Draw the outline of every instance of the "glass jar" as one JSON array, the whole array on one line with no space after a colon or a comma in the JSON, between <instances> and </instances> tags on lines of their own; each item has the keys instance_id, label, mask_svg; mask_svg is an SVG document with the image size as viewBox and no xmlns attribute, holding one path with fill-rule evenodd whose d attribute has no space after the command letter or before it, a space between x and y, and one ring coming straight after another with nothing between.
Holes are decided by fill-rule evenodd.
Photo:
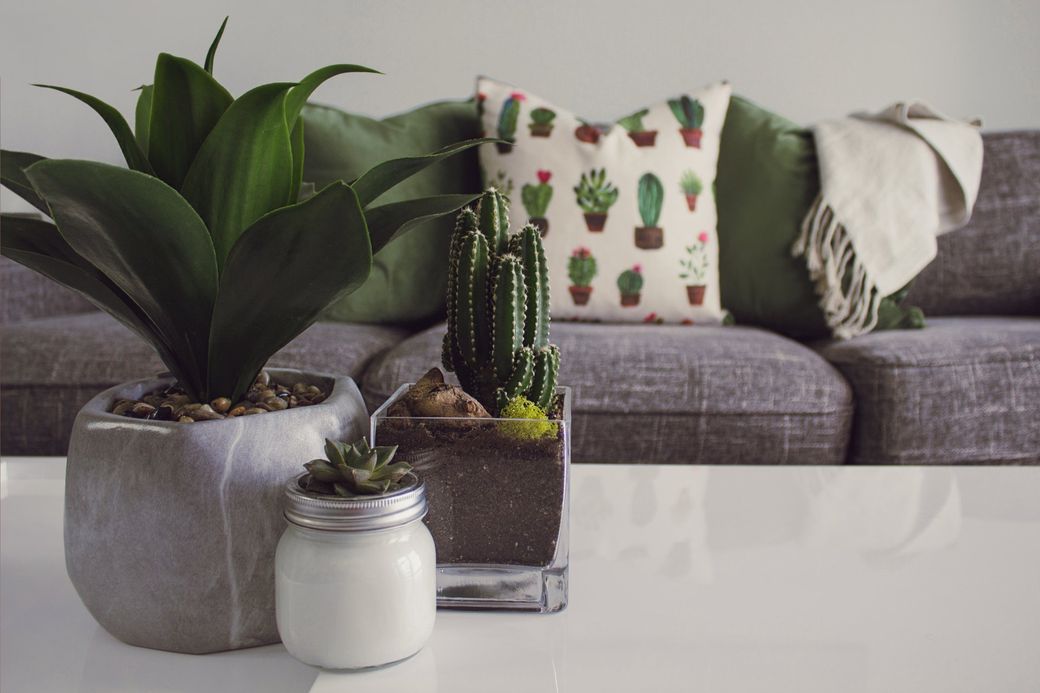
<instances>
[{"instance_id":1,"label":"glass jar","mask_svg":"<svg viewBox=\"0 0 1040 693\"><path fill-rule=\"evenodd\" d=\"M436 609L436 559L433 538L422 521L427 511L425 485L410 473L403 488L387 495L346 498L316 495L301 490L298 477L287 485L285 514L288 524L279 542L275 560L277 626L284 644L291 655L308 664L331 669L355 669L382 665L404 659L420 651L432 632Z\"/></svg>"},{"instance_id":2,"label":"glass jar","mask_svg":"<svg viewBox=\"0 0 1040 693\"><path fill-rule=\"evenodd\" d=\"M562 610L567 605L569 569L568 511L571 413L570 388L558 387L560 406L547 421L500 418L431 417L390 416L392 406L411 386L405 383L371 416L371 445L399 446L399 452L424 479L431 509L425 521L437 544L438 605L443 608L528 610L549 613Z\"/></svg>"}]
</instances>

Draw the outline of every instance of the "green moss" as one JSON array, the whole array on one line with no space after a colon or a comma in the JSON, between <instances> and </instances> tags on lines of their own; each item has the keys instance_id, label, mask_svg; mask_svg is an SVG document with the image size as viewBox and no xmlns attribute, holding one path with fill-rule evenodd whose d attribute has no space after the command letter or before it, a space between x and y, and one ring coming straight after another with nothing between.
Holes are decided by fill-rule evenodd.
<instances>
[{"instance_id":1,"label":"green moss","mask_svg":"<svg viewBox=\"0 0 1040 693\"><path fill-rule=\"evenodd\" d=\"M505 419L526 419L531 421L504 421L499 423L499 428L503 434L518 440L535 440L555 435L557 428L555 423L548 421L547 413L532 401L522 396L518 396L509 401L499 412L499 417Z\"/></svg>"}]
</instances>

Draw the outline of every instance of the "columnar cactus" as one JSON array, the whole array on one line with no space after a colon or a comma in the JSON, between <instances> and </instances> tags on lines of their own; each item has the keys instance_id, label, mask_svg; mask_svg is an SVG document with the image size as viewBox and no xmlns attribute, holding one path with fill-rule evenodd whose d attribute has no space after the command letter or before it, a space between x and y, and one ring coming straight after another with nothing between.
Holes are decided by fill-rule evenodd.
<instances>
[{"instance_id":1,"label":"columnar cactus","mask_svg":"<svg viewBox=\"0 0 1040 693\"><path fill-rule=\"evenodd\" d=\"M521 104L525 100L525 96L519 92L514 92L503 104L499 117L497 130L499 138L507 142L495 144L498 150L503 153L511 152L515 137Z\"/></svg>"},{"instance_id":2,"label":"columnar cactus","mask_svg":"<svg viewBox=\"0 0 1040 693\"><path fill-rule=\"evenodd\" d=\"M448 298L448 328L443 342L442 359L445 369L456 373L463 388L490 411L499 412L511 399L523 395L547 412L554 402L559 364L559 349L549 342L549 287L547 266L539 232L534 225L528 224L515 235L509 236L507 198L492 188L481 195L477 209L467 208L459 215L450 250Z\"/></svg>"},{"instance_id":3,"label":"columnar cactus","mask_svg":"<svg viewBox=\"0 0 1040 693\"><path fill-rule=\"evenodd\" d=\"M639 213L645 227L656 227L662 210L664 190L660 180L653 173L645 173L638 182L638 205Z\"/></svg>"}]
</instances>

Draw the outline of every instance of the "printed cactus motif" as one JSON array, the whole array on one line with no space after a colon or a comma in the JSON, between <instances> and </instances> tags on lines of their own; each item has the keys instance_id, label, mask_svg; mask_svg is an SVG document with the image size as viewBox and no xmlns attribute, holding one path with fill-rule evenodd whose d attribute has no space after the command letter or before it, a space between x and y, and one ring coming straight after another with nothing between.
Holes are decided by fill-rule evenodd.
<instances>
[{"instance_id":1,"label":"printed cactus motif","mask_svg":"<svg viewBox=\"0 0 1040 693\"><path fill-rule=\"evenodd\" d=\"M681 98L667 100L670 109L680 125L679 131L687 147L699 148L702 134L702 127L704 116L704 107L697 99L692 99L687 95L683 95Z\"/></svg>"},{"instance_id":2,"label":"printed cactus motif","mask_svg":"<svg viewBox=\"0 0 1040 693\"><path fill-rule=\"evenodd\" d=\"M588 230L592 232L601 232L605 225L609 209L618 199L618 190L607 180L605 169L594 169L582 174L578 185L573 188L576 196L577 203L583 211Z\"/></svg>"},{"instance_id":3,"label":"printed cactus motif","mask_svg":"<svg viewBox=\"0 0 1040 693\"><path fill-rule=\"evenodd\" d=\"M657 134L656 130L650 131L646 130L642 118L649 114L649 109L644 109L624 117L618 120L618 124L626 130L631 140L639 147L649 147L654 146Z\"/></svg>"},{"instance_id":4,"label":"printed cactus motif","mask_svg":"<svg viewBox=\"0 0 1040 693\"><path fill-rule=\"evenodd\" d=\"M580 121L580 125L575 130L575 137L580 141L586 143L594 144L598 143L601 134L599 129L595 126L585 121Z\"/></svg>"},{"instance_id":5,"label":"printed cactus motif","mask_svg":"<svg viewBox=\"0 0 1040 693\"><path fill-rule=\"evenodd\" d=\"M644 226L635 228L635 245L642 249L656 249L663 246L663 230L657 226L663 206L664 188L659 178L652 173L645 173L640 179L638 185L638 210Z\"/></svg>"},{"instance_id":6,"label":"printed cactus motif","mask_svg":"<svg viewBox=\"0 0 1040 693\"><path fill-rule=\"evenodd\" d=\"M698 306L703 304L709 263L707 247L711 237L705 230L698 234L696 242L685 247L686 257L680 260L681 271L679 277L687 281L687 294L690 305Z\"/></svg>"},{"instance_id":7,"label":"printed cactus motif","mask_svg":"<svg viewBox=\"0 0 1040 693\"><path fill-rule=\"evenodd\" d=\"M506 198L511 200L515 186L513 179L509 177L505 170L499 169L493 178L488 176L485 170L483 173L484 188L494 188L503 194Z\"/></svg>"},{"instance_id":8,"label":"printed cactus motif","mask_svg":"<svg viewBox=\"0 0 1040 693\"><path fill-rule=\"evenodd\" d=\"M585 247L578 247L573 252L568 261L568 275L571 282L569 290L575 305L587 305L592 291L591 283L598 271L597 264L589 249Z\"/></svg>"},{"instance_id":9,"label":"printed cactus motif","mask_svg":"<svg viewBox=\"0 0 1040 693\"><path fill-rule=\"evenodd\" d=\"M537 170L539 184L525 184L521 190L521 197L523 205L529 216L530 223L535 225L543 236L548 232L549 226L546 214L553 195L553 188L549 185L552 175L549 170Z\"/></svg>"},{"instance_id":10,"label":"printed cactus motif","mask_svg":"<svg viewBox=\"0 0 1040 693\"><path fill-rule=\"evenodd\" d=\"M532 224L510 237L508 221L508 200L493 188L482 195L476 210L468 208L459 215L450 250L448 286L448 328L443 342L442 359L445 369L456 373L463 388L490 411L498 412L512 399L523 395L545 411L549 411L554 403L560 350L549 342L549 288L547 264L538 231Z\"/></svg>"},{"instance_id":11,"label":"printed cactus motif","mask_svg":"<svg viewBox=\"0 0 1040 693\"><path fill-rule=\"evenodd\" d=\"M680 189L684 195L687 202L688 208L691 212L696 210L697 197L702 190L702 182L693 170L685 170L680 179Z\"/></svg>"},{"instance_id":12,"label":"printed cactus motif","mask_svg":"<svg viewBox=\"0 0 1040 693\"><path fill-rule=\"evenodd\" d=\"M553 121L556 117L556 113L548 108L541 107L533 109L530 113L531 122L528 126L533 137L549 137L553 129Z\"/></svg>"},{"instance_id":13,"label":"printed cactus motif","mask_svg":"<svg viewBox=\"0 0 1040 693\"><path fill-rule=\"evenodd\" d=\"M624 270L619 276L617 280L617 284L620 294L622 307L635 306L639 304L641 292L644 282L641 266L637 264L630 269Z\"/></svg>"},{"instance_id":14,"label":"printed cactus motif","mask_svg":"<svg viewBox=\"0 0 1040 693\"><path fill-rule=\"evenodd\" d=\"M499 152L504 154L512 151L513 145L516 141L516 132L521 104L526 98L522 92L514 92L503 104L499 115L498 128L498 138L508 141L504 143L496 143Z\"/></svg>"}]
</instances>

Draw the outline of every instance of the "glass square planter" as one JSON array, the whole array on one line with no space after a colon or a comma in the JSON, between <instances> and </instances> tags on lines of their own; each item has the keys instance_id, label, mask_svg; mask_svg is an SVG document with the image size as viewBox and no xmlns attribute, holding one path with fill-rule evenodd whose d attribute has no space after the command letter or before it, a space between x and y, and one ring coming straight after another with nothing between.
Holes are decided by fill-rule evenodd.
<instances>
[{"instance_id":1,"label":"glass square planter","mask_svg":"<svg viewBox=\"0 0 1040 693\"><path fill-rule=\"evenodd\" d=\"M569 550L568 533L571 397L569 388L557 388L562 403L559 416L547 422L522 419L388 416L391 405L411 386L405 383L372 415L370 436L374 445L399 445L399 458L410 463L426 482L429 512L425 520L436 543L438 606L474 609L514 609L547 613L562 610L567 604Z\"/></svg>"}]
</instances>

